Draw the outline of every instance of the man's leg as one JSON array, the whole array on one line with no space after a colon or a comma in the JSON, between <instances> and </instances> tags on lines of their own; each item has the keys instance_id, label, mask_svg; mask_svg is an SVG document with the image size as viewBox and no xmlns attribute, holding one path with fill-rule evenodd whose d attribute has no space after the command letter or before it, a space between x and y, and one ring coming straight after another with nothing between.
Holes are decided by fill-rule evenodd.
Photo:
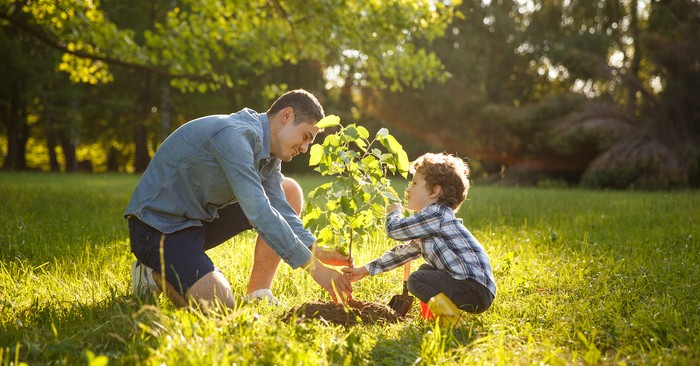
<instances>
[{"instance_id":1,"label":"man's leg","mask_svg":"<svg viewBox=\"0 0 700 366\"><path fill-rule=\"evenodd\" d=\"M207 309L215 302L219 302L228 308L233 309L235 306L235 300L230 286L228 282L220 272L216 271L211 272L199 279L187 292L185 297L168 282L163 279L155 270L152 274L153 279L162 291L164 284L166 289L164 291L177 308L187 306L191 301L197 304L203 309Z\"/></svg>"},{"instance_id":2,"label":"man's leg","mask_svg":"<svg viewBox=\"0 0 700 366\"><path fill-rule=\"evenodd\" d=\"M152 290L155 286L166 293L176 307L181 307L193 303L199 304L203 309L207 309L217 301L226 307L233 308L235 303L232 291L228 282L216 268L210 259L204 252L206 228L202 227L194 227L183 229L167 235L160 232L135 218L129 218L131 248L138 260L138 265L148 268L147 272L152 278L152 282L143 286L148 290ZM227 227L238 229L234 224ZM135 273L132 269L132 282ZM139 286L135 286L136 290L141 290ZM139 276L143 274L136 271Z\"/></svg>"},{"instance_id":3,"label":"man's leg","mask_svg":"<svg viewBox=\"0 0 700 366\"><path fill-rule=\"evenodd\" d=\"M270 289L278 266L280 262L280 258L265 242L262 237L258 236L255 247L253 265L246 294L250 294L258 290ZM303 193L301 188L295 180L285 177L282 184L285 194L287 200L295 211L300 215L303 205Z\"/></svg>"},{"instance_id":4,"label":"man's leg","mask_svg":"<svg viewBox=\"0 0 700 366\"><path fill-rule=\"evenodd\" d=\"M235 307L235 301L230 285L221 272L217 271L213 271L200 278L187 292L187 298L194 301L204 309L209 308L211 304L218 302L231 309ZM172 295L171 298L176 305L178 305Z\"/></svg>"}]
</instances>

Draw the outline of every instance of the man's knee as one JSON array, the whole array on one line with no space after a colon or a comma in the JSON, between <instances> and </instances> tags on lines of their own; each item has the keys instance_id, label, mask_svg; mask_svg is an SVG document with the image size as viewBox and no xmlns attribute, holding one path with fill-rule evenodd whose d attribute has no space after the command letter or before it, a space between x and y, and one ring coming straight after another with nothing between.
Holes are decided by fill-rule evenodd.
<instances>
[{"instance_id":1,"label":"man's knee","mask_svg":"<svg viewBox=\"0 0 700 366\"><path fill-rule=\"evenodd\" d=\"M303 207L303 192L300 185L292 178L285 177L282 182L282 187L284 191L287 200L295 211L300 214Z\"/></svg>"},{"instance_id":2,"label":"man's knee","mask_svg":"<svg viewBox=\"0 0 700 366\"><path fill-rule=\"evenodd\" d=\"M198 280L187 292L187 297L192 300L196 301L200 306L207 307L211 306L214 302L218 301L228 308L235 308L235 302L231 287L223 275L217 271L212 271Z\"/></svg>"}]
</instances>

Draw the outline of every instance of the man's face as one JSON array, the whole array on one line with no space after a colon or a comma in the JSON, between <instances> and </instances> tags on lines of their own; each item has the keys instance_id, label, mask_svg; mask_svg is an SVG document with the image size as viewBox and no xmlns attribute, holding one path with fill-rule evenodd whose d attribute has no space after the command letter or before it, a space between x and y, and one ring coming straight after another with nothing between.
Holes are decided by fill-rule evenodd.
<instances>
[{"instance_id":1,"label":"man's face","mask_svg":"<svg viewBox=\"0 0 700 366\"><path fill-rule=\"evenodd\" d=\"M294 124L292 114L291 118L282 120L282 126L277 135L277 143L271 153L281 160L287 162L291 161L293 157L301 153L306 153L310 145L314 140L320 129L311 123L304 123Z\"/></svg>"}]
</instances>

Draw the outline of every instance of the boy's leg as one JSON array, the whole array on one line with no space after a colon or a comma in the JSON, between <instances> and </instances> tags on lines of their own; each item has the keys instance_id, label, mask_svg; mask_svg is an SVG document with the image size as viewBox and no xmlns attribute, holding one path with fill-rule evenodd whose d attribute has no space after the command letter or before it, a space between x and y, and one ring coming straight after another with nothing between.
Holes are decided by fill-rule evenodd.
<instances>
[{"instance_id":1,"label":"boy's leg","mask_svg":"<svg viewBox=\"0 0 700 366\"><path fill-rule=\"evenodd\" d=\"M265 242L259 235L255 245L254 259L249 282L246 294L251 294L256 291L270 289L277 269L280 262L280 258ZM287 200L295 211L300 215L303 205L303 192L300 186L295 180L285 177L282 182L282 186Z\"/></svg>"},{"instance_id":2,"label":"boy's leg","mask_svg":"<svg viewBox=\"0 0 700 366\"><path fill-rule=\"evenodd\" d=\"M440 275L440 271L428 264L422 264L419 269L411 273L407 282L407 286L411 293L425 303L428 303L430 299L440 293L441 291L436 288L443 279L443 276Z\"/></svg>"},{"instance_id":3,"label":"boy's leg","mask_svg":"<svg viewBox=\"0 0 700 366\"><path fill-rule=\"evenodd\" d=\"M475 281L469 280L455 280L446 271L441 271L427 264L423 264L418 270L411 274L407 284L410 291L424 303L428 303L432 298L442 293L453 302L458 307L462 310L472 313L480 313L488 309L493 301L492 297L486 288Z\"/></svg>"}]
</instances>

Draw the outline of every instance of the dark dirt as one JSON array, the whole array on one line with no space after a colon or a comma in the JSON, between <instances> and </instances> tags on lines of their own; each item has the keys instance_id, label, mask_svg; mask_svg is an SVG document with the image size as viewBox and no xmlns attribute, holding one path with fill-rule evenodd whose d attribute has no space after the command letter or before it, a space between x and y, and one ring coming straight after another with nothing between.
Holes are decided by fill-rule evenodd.
<instances>
[{"instance_id":1,"label":"dark dirt","mask_svg":"<svg viewBox=\"0 0 700 366\"><path fill-rule=\"evenodd\" d=\"M292 319L304 321L302 319L322 319L331 323L342 325L354 325L360 323L371 324L380 322L395 323L404 320L395 311L386 305L373 302L351 301L344 305L330 302L311 302L303 304L290 310L284 314L283 319L286 321Z\"/></svg>"}]
</instances>

